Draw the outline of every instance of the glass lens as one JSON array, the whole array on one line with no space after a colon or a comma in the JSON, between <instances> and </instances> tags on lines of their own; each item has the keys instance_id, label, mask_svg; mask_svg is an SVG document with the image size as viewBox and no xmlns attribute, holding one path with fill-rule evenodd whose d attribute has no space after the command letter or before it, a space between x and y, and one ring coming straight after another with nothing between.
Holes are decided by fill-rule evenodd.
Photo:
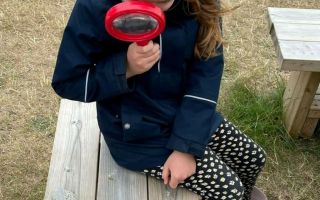
<instances>
[{"instance_id":1,"label":"glass lens","mask_svg":"<svg viewBox=\"0 0 320 200\"><path fill-rule=\"evenodd\" d=\"M157 20L156 20L150 16L142 14L126 14L128 15L123 15L115 19L112 23L114 28L124 33L129 34L141 34L146 33L157 28L158 24Z\"/></svg>"}]
</instances>

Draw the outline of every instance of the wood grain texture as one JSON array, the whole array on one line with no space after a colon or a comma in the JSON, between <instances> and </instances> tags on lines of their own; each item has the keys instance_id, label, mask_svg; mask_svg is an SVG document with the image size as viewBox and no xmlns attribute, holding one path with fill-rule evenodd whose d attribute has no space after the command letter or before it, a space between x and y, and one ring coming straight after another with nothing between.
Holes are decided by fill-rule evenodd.
<instances>
[{"instance_id":1,"label":"wood grain texture","mask_svg":"<svg viewBox=\"0 0 320 200\"><path fill-rule=\"evenodd\" d=\"M139 173L127 170L117 165L112 158L103 137L101 137L100 159L99 170L98 185L97 196L97 200L148 200L147 191L147 179L146 175Z\"/></svg>"},{"instance_id":2,"label":"wood grain texture","mask_svg":"<svg viewBox=\"0 0 320 200\"><path fill-rule=\"evenodd\" d=\"M276 31L277 38L280 40L299 41L319 42L320 40L320 34L319 36L320 30L320 24L315 24L317 25L311 24L292 24L284 23L274 22L274 27Z\"/></svg>"},{"instance_id":3,"label":"wood grain texture","mask_svg":"<svg viewBox=\"0 0 320 200\"><path fill-rule=\"evenodd\" d=\"M320 95L318 94L317 93L314 97L313 101L310 108L311 111L319 111L320 113ZM318 117L313 117L316 118Z\"/></svg>"},{"instance_id":4,"label":"wood grain texture","mask_svg":"<svg viewBox=\"0 0 320 200\"><path fill-rule=\"evenodd\" d=\"M289 134L294 136L311 137L317 123L320 113L318 105L318 101L314 99L320 80L320 9L303 9L281 8L275 8L269 7L267 17L269 28L269 32L275 47L281 71L286 70L292 71L284 96L284 112L283 116L285 125Z\"/></svg>"},{"instance_id":5,"label":"wood grain texture","mask_svg":"<svg viewBox=\"0 0 320 200\"><path fill-rule=\"evenodd\" d=\"M309 138L313 136L315 130L318 123L318 119L312 118L307 118L301 130L301 136L305 138Z\"/></svg>"},{"instance_id":6,"label":"wood grain texture","mask_svg":"<svg viewBox=\"0 0 320 200\"><path fill-rule=\"evenodd\" d=\"M277 8L268 8L268 16L269 30L276 49L279 61L280 67L282 70L299 71L309 71L320 72L320 10L314 9L299 9Z\"/></svg>"},{"instance_id":7,"label":"wood grain texture","mask_svg":"<svg viewBox=\"0 0 320 200\"><path fill-rule=\"evenodd\" d=\"M281 70L296 71L307 71L320 72L320 42L312 42L290 41L278 41L275 36L271 38L273 38L276 51L278 60Z\"/></svg>"},{"instance_id":8,"label":"wood grain texture","mask_svg":"<svg viewBox=\"0 0 320 200\"><path fill-rule=\"evenodd\" d=\"M199 200L200 198L201 197L185 189L181 188L175 189L176 190L171 189L163 184L161 181L162 180L157 180L156 178L152 177L148 177L149 196L149 200Z\"/></svg>"},{"instance_id":9,"label":"wood grain texture","mask_svg":"<svg viewBox=\"0 0 320 200\"><path fill-rule=\"evenodd\" d=\"M73 199L86 200L95 198L96 188L97 169L99 140L100 134L97 122L96 115L95 103L88 104L62 99L61 102L57 125L50 166L46 190L45 199L54 199L58 200L69 199Z\"/></svg>"},{"instance_id":10,"label":"wood grain texture","mask_svg":"<svg viewBox=\"0 0 320 200\"><path fill-rule=\"evenodd\" d=\"M286 8L281 8L269 7L268 10L268 20L270 25L269 26L269 31L271 28L271 24L276 22L281 23L285 23L306 24L320 24L320 10L316 9L306 9Z\"/></svg>"},{"instance_id":11,"label":"wood grain texture","mask_svg":"<svg viewBox=\"0 0 320 200\"><path fill-rule=\"evenodd\" d=\"M301 134L301 130L307 118L310 108L310 106L313 100L319 85L320 77L320 73L304 72L294 72L290 78L283 98L284 104L284 120L288 133L296 137Z\"/></svg>"}]
</instances>

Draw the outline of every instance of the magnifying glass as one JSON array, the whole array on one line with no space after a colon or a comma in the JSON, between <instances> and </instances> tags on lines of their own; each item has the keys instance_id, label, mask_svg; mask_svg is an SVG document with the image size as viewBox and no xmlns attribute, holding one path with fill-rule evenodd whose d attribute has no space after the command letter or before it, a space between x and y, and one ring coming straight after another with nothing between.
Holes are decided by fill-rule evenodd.
<instances>
[{"instance_id":1,"label":"magnifying glass","mask_svg":"<svg viewBox=\"0 0 320 200\"><path fill-rule=\"evenodd\" d=\"M114 37L122 41L135 42L140 46L146 45L152 39L156 37L164 30L165 26L165 17L163 12L160 8L155 5L151 3L139 1L128 1L121 3L117 4L109 9L105 17L105 27L107 32Z\"/></svg>"}]
</instances>

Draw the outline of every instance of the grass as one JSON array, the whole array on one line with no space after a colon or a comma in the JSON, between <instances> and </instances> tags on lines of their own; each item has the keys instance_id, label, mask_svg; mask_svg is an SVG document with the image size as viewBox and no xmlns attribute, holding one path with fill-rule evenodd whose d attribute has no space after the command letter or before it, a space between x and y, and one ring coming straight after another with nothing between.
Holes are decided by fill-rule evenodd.
<instances>
[{"instance_id":1,"label":"grass","mask_svg":"<svg viewBox=\"0 0 320 200\"><path fill-rule=\"evenodd\" d=\"M283 80L280 79L276 88L270 91L260 90L255 87L253 79L240 79L233 84L224 98L224 101L221 106L222 112L226 114L231 121L233 121L242 131L250 133L252 138L258 140L257 142L264 144L263 146L270 146L269 141L261 137L261 134L268 137L279 134L285 135L285 130L281 120L282 110L282 98L285 87ZM288 140L288 137L283 139Z\"/></svg>"},{"instance_id":2,"label":"grass","mask_svg":"<svg viewBox=\"0 0 320 200\"><path fill-rule=\"evenodd\" d=\"M228 45L225 49L226 63L226 68L223 81L219 109L242 130L261 145L267 151L268 157L265 169L258 180L258 186L264 190L270 200L314 200L320 198L320 191L318 190L320 183L320 141L319 137L306 140L299 139L295 140L289 137L285 131L281 120L282 100L282 95L288 76L288 72L280 72L278 66L277 60L272 42L267 28L266 11L267 7L320 8L320 2L312 0L301 1L299 0L261 0L257 1L251 0L238 1L232 0L231 3L240 5L242 6L231 15L226 16L224 21L225 33Z\"/></svg>"},{"instance_id":3,"label":"grass","mask_svg":"<svg viewBox=\"0 0 320 200\"><path fill-rule=\"evenodd\" d=\"M285 82L280 78L276 84L276 88L270 90L262 89L257 89L254 78L245 78L236 80L229 89L222 101L219 108L225 115L230 120L265 149L268 155L268 161L265 169L260 178L258 185L263 188L270 199L319 199L320 195L320 191L314 189L320 187L320 168L320 138L314 138L306 140L295 140L288 136L285 130L281 119L282 113L282 98L285 87Z\"/></svg>"},{"instance_id":4,"label":"grass","mask_svg":"<svg viewBox=\"0 0 320 200\"><path fill-rule=\"evenodd\" d=\"M0 7L0 119L0 199L9 200L29 200L43 199L50 160L59 103L59 99L51 88L50 84L61 36L75 0L0 0ZM265 148L269 156L266 167L259 180L258 184L266 193L271 200L314 200L319 199L320 175L320 167L319 137L308 140L293 140L284 132L280 118L281 95L284 86L281 80L287 81L288 73L279 71L274 48L267 29L266 10L268 6L279 7L320 8L320 0L229 0L234 5L241 4L240 8L224 18L224 34L228 44L225 48L226 65L221 93L220 108L227 117Z\"/></svg>"}]
</instances>

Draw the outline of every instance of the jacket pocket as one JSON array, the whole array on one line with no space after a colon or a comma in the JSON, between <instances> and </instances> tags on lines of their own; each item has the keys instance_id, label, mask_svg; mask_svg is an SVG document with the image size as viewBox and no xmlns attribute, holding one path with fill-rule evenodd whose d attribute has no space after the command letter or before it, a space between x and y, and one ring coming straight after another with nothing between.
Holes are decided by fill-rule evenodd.
<instances>
[{"instance_id":1,"label":"jacket pocket","mask_svg":"<svg viewBox=\"0 0 320 200\"><path fill-rule=\"evenodd\" d=\"M142 120L140 121L130 125L131 126L129 130L125 130L124 133L123 138L124 136L124 141L131 142L137 142L141 143L145 140L148 140L154 138L160 137L162 136L161 131L161 125L154 123L149 122L149 121Z\"/></svg>"},{"instance_id":2,"label":"jacket pocket","mask_svg":"<svg viewBox=\"0 0 320 200\"><path fill-rule=\"evenodd\" d=\"M144 121L160 125L164 126L168 126L169 124L167 122L163 121L163 120L148 116L142 116L142 118Z\"/></svg>"}]
</instances>

